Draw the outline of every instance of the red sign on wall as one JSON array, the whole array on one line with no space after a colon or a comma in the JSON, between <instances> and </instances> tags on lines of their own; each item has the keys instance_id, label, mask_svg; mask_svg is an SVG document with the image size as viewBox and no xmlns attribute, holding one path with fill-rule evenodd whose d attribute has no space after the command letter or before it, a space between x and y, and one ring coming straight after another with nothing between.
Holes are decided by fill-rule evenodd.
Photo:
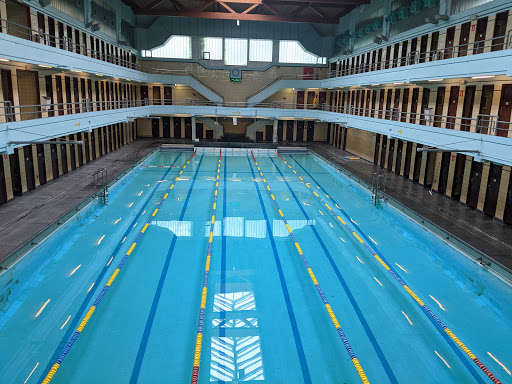
<instances>
[{"instance_id":1,"label":"red sign on wall","mask_svg":"<svg viewBox=\"0 0 512 384\"><path fill-rule=\"evenodd\" d=\"M8 159L8 155L4 154L3 157L6 161Z\"/></svg>"},{"instance_id":2,"label":"red sign on wall","mask_svg":"<svg viewBox=\"0 0 512 384\"><path fill-rule=\"evenodd\" d=\"M462 96L464 95L464 91L462 90L461 90L459 95Z\"/></svg>"},{"instance_id":3,"label":"red sign on wall","mask_svg":"<svg viewBox=\"0 0 512 384\"><path fill-rule=\"evenodd\" d=\"M476 25L472 25L471 27L471 31L475 31Z\"/></svg>"}]
</instances>

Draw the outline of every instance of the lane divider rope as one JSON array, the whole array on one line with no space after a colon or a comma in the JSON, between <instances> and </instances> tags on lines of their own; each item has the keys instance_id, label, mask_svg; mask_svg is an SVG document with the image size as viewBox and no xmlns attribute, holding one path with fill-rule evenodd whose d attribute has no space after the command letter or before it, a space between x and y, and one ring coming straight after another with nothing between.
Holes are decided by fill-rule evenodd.
<instances>
[{"instance_id":1,"label":"lane divider rope","mask_svg":"<svg viewBox=\"0 0 512 384\"><path fill-rule=\"evenodd\" d=\"M407 292L424 311L427 315L431 317L454 342L489 378L494 384L502 384L476 356L457 337L435 314L405 283L398 272L388 265L389 264L385 257L381 254L375 246L371 245L368 241L364 241L348 223L350 218L346 213L327 193L326 196L348 221L344 220L334 212L332 207L311 187L311 183L307 183L283 157L278 153L278 155L281 159L293 172L305 186L313 191L313 193L327 209L330 214L337 219L337 222L341 223L349 233L351 233L378 262ZM354 226L363 238L367 239L367 237L357 224L352 222Z\"/></svg>"},{"instance_id":2,"label":"lane divider rope","mask_svg":"<svg viewBox=\"0 0 512 384\"><path fill-rule=\"evenodd\" d=\"M296 239L292 230L288 223L273 194L266 179L263 174L251 150L251 154L258 171L271 197L273 202L277 209L280 216L284 223L292 241L299 254L308 273L315 286L316 289L336 329L338 334L342 341L361 380L364 384L368 384L370 383L349 342L340 325L317 280L299 244Z\"/></svg>"},{"instance_id":3,"label":"lane divider rope","mask_svg":"<svg viewBox=\"0 0 512 384\"><path fill-rule=\"evenodd\" d=\"M93 304L89 309L82 321L68 342L42 382L42 384L46 384L50 383L59 368L77 339L82 332L109 288L116 278L128 258L135 248L139 240L146 230L174 187L180 176L197 152L195 150L194 152L184 165L176 177L168 190L160 201L157 207L141 230L136 238L112 274Z\"/></svg>"},{"instance_id":4,"label":"lane divider rope","mask_svg":"<svg viewBox=\"0 0 512 384\"><path fill-rule=\"evenodd\" d=\"M197 384L198 379L201 355L202 341L205 318L205 311L207 296L208 281L209 275L211 257L211 253L213 240L215 221L217 206L218 192L221 162L221 158L222 150L220 150L219 155L217 170L214 198L211 221L210 222L210 227L207 252L203 281L201 300L199 318L196 339L191 384Z\"/></svg>"},{"instance_id":5,"label":"lane divider rope","mask_svg":"<svg viewBox=\"0 0 512 384\"><path fill-rule=\"evenodd\" d=\"M152 168L178 168L178 166L172 165L155 165L139 164L141 167Z\"/></svg>"}]
</instances>

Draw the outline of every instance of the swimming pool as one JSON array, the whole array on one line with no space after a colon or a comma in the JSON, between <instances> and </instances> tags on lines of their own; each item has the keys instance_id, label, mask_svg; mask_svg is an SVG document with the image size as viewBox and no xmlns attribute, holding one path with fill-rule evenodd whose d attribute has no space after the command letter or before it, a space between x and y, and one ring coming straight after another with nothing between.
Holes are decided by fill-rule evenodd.
<instances>
[{"instance_id":1,"label":"swimming pool","mask_svg":"<svg viewBox=\"0 0 512 384\"><path fill-rule=\"evenodd\" d=\"M512 313L511 286L387 204L374 208L370 193L313 155L293 154L278 156L267 150L251 156L248 151L201 150L194 154L190 151L158 151L143 163L152 167L138 167L111 188L108 205L91 204L0 276L0 376L3 383L41 383L56 362L60 362L51 383L189 383L197 360L196 341L202 341L198 382L359 383L364 375L373 383L487 383L493 382L456 342L462 343L503 383L512 383ZM209 247L211 256L209 267L206 263ZM200 309L204 305L204 322Z\"/></svg>"}]
</instances>

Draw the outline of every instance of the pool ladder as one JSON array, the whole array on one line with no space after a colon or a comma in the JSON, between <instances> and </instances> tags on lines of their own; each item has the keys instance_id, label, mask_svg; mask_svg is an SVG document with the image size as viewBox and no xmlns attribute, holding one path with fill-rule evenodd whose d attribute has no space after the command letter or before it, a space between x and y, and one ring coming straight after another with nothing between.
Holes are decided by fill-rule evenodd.
<instances>
[{"instance_id":1,"label":"pool ladder","mask_svg":"<svg viewBox=\"0 0 512 384\"><path fill-rule=\"evenodd\" d=\"M383 194L380 194L379 191L385 191L387 180L386 175L375 173L374 173L372 177L372 184L371 188L372 194L372 205L376 206L380 206L380 200L384 197Z\"/></svg>"},{"instance_id":2,"label":"pool ladder","mask_svg":"<svg viewBox=\"0 0 512 384\"><path fill-rule=\"evenodd\" d=\"M105 168L100 168L94 172L92 176L93 176L93 182L94 186L99 187L101 187L98 193L96 193L96 197L99 197L102 201L102 203L106 205L108 202L108 190L107 169Z\"/></svg>"}]
</instances>

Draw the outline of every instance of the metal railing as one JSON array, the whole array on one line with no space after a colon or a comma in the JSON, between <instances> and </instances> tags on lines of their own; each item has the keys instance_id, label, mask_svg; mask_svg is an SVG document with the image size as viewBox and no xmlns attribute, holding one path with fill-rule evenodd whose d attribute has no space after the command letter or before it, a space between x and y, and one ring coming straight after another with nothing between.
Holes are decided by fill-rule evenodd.
<instances>
[{"instance_id":1,"label":"metal railing","mask_svg":"<svg viewBox=\"0 0 512 384\"><path fill-rule=\"evenodd\" d=\"M130 59L125 59L118 55L99 51L87 46L87 44L78 44L69 37L59 37L38 31L2 18L0 18L1 32L24 39L53 47L58 48L107 62L125 67L139 70L139 64L135 62L132 62L131 55L128 51L124 51L130 56ZM119 49L124 49L110 43L107 43Z\"/></svg>"},{"instance_id":2,"label":"metal railing","mask_svg":"<svg viewBox=\"0 0 512 384\"><path fill-rule=\"evenodd\" d=\"M440 115L433 114L430 109L420 112L403 112L399 108L383 109L362 108L351 105L341 106L333 106L326 104L303 104L279 102L265 102L250 106L245 102L229 102L217 103L207 100L189 99L181 100L159 99L150 99L146 98L142 100L132 100L124 99L116 101L92 101L88 99L83 99L79 102L34 105L24 106L11 106L9 102L2 102L4 114L0 113L0 123L71 114L157 105L209 106L213 107L244 108L252 107L257 108L310 110L318 110L343 114L381 119L448 129L453 129L495 136L512 137L512 122L498 121L498 116L482 114L472 117ZM223 111L215 111L217 115Z\"/></svg>"}]
</instances>

